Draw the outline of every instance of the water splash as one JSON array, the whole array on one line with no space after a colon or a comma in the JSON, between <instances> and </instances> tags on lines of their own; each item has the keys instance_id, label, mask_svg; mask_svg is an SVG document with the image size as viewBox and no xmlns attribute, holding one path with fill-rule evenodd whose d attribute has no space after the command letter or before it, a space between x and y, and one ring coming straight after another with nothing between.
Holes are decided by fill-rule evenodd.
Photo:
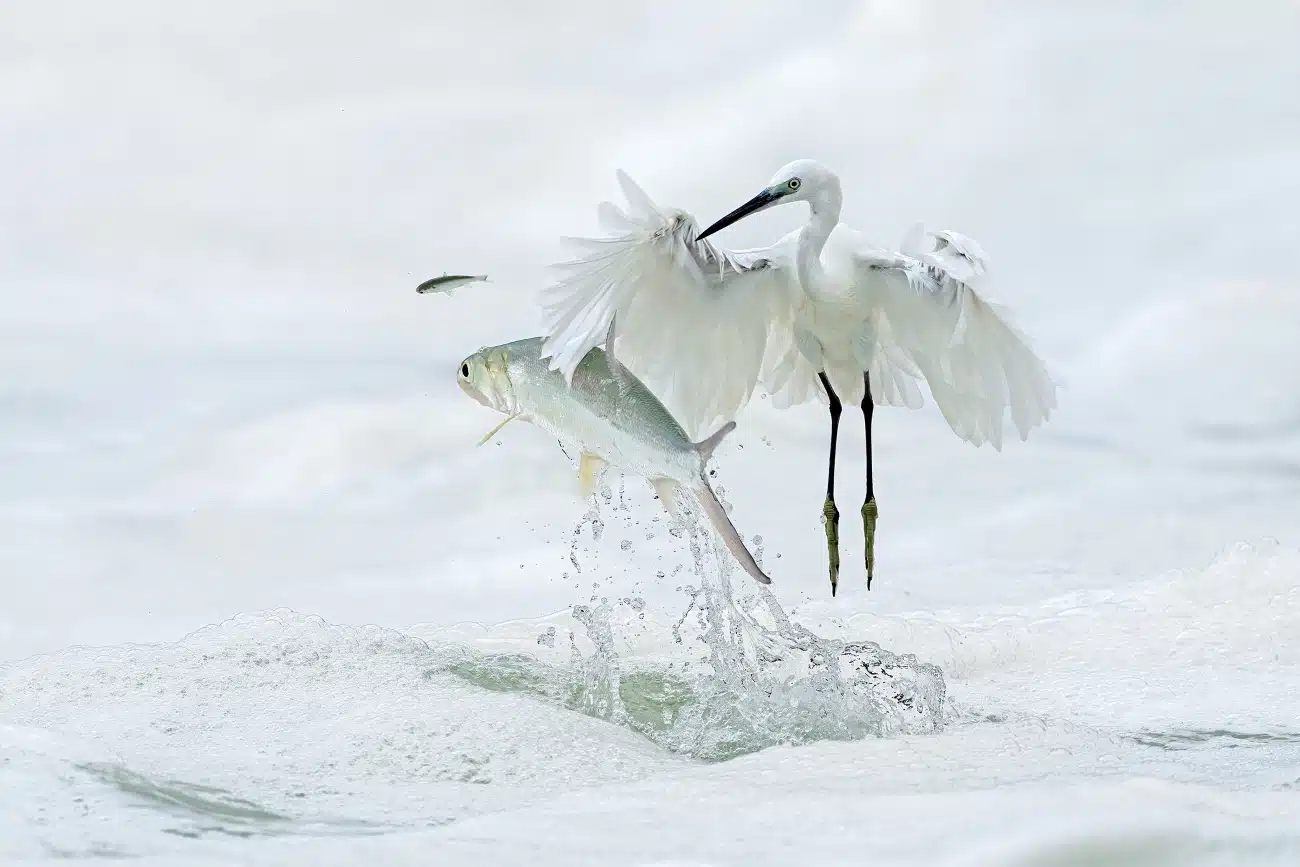
<instances>
[{"instance_id":1,"label":"water splash","mask_svg":"<svg viewBox=\"0 0 1300 867\"><path fill-rule=\"evenodd\" d=\"M639 597L614 600L598 596L595 582L589 603L573 606L568 666L552 666L517 655L484 657L457 670L483 685L490 678L501 689L499 676L487 674L505 667L516 671L511 681L525 691L562 701L569 708L633 729L670 750L707 760L722 760L775 745L937 731L942 727L946 687L941 669L909 655L896 655L869 641L848 642L823 638L791 620L770 591L736 572L729 551L690 503L683 503L684 518L669 527L669 537L686 541L695 583L678 585L686 606L671 628L670 652L651 655L619 654L620 639L630 624L644 624L644 602ZM601 559L597 544L608 525L629 524L610 535L626 539L635 520L622 491L616 502L605 487L574 530L568 558L579 571L596 572L595 565L580 566L579 551ZM578 647L579 631L592 649L585 655ZM582 545L585 527L590 527L591 548ZM730 512L723 488L718 487L719 497ZM744 590L736 591L733 576Z\"/></svg>"}]
</instances>

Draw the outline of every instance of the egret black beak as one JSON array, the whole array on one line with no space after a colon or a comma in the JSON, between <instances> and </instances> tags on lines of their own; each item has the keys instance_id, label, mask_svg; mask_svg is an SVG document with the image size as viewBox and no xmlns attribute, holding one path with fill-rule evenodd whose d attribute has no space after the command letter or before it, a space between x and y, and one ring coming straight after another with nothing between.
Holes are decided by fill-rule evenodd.
<instances>
[{"instance_id":1,"label":"egret black beak","mask_svg":"<svg viewBox=\"0 0 1300 867\"><path fill-rule=\"evenodd\" d=\"M763 191L740 207L734 210L714 223L698 236L696 240L702 240L742 219L767 207L780 199L782 194L768 189Z\"/></svg>"}]
</instances>

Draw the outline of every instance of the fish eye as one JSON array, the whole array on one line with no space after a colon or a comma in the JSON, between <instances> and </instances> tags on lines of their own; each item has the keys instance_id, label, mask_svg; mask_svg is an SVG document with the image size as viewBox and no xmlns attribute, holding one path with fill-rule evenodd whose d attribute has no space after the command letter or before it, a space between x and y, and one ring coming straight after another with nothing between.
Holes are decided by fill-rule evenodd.
<instances>
[{"instance_id":1,"label":"fish eye","mask_svg":"<svg viewBox=\"0 0 1300 867\"><path fill-rule=\"evenodd\" d=\"M468 378L469 374L469 368L467 363L463 363L460 370L460 373L462 377Z\"/></svg>"},{"instance_id":2,"label":"fish eye","mask_svg":"<svg viewBox=\"0 0 1300 867\"><path fill-rule=\"evenodd\" d=\"M799 189L801 182L799 178L791 178L787 185L789 189L793 191Z\"/></svg>"}]
</instances>

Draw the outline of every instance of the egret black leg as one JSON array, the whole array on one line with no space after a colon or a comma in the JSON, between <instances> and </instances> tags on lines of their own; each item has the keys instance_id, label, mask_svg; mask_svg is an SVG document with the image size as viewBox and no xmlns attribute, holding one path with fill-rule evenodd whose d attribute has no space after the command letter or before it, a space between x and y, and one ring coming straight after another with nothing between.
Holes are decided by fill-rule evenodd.
<instances>
[{"instance_id":1,"label":"egret black leg","mask_svg":"<svg viewBox=\"0 0 1300 867\"><path fill-rule=\"evenodd\" d=\"M874 404L868 373L864 373L865 395L861 404L865 425L866 461L866 496L862 509L865 543L865 556L867 575L867 588L870 590L874 569L874 540L877 516L877 508L874 496L872 466L872 427Z\"/></svg>"},{"instance_id":2,"label":"egret black leg","mask_svg":"<svg viewBox=\"0 0 1300 867\"><path fill-rule=\"evenodd\" d=\"M829 573L833 597L837 590L840 563L838 544L838 531L839 513L834 501L834 487L838 426L842 409L841 403L824 372L818 374L829 398L831 421L831 429L826 500L823 507L823 521L827 538L829 562Z\"/></svg>"}]
</instances>

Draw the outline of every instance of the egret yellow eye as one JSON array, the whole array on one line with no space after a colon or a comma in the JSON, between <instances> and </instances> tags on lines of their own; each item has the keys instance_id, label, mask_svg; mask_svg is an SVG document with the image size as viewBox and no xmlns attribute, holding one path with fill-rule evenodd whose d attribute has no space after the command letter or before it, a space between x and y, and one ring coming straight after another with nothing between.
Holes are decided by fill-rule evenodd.
<instances>
[{"instance_id":1,"label":"egret yellow eye","mask_svg":"<svg viewBox=\"0 0 1300 867\"><path fill-rule=\"evenodd\" d=\"M787 187L792 191L799 189L801 182L799 178L793 178L788 181Z\"/></svg>"}]
</instances>

